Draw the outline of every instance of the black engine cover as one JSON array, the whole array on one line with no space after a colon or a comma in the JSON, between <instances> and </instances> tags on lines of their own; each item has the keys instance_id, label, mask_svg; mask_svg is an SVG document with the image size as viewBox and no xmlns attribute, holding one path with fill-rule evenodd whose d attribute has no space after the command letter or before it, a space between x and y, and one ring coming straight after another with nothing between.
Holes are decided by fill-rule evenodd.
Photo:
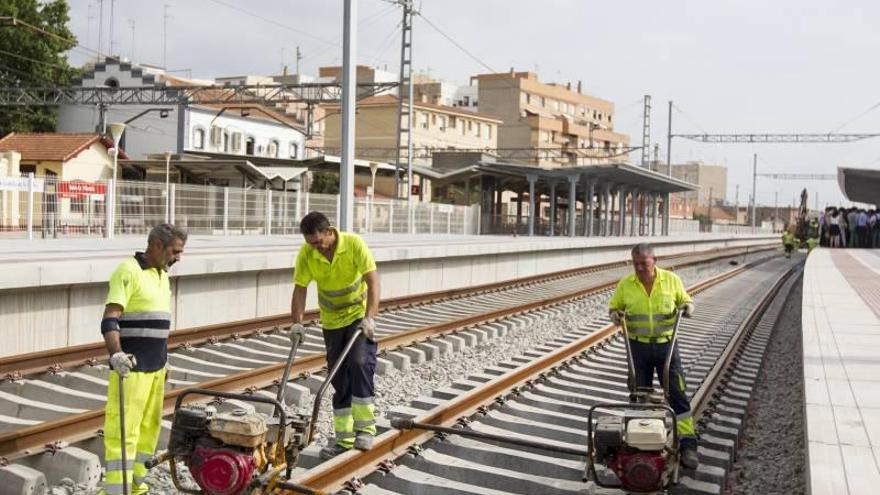
<instances>
[{"instance_id":1,"label":"black engine cover","mask_svg":"<svg viewBox=\"0 0 880 495\"><path fill-rule=\"evenodd\" d=\"M196 440L207 435L207 429L208 417L205 410L196 408L181 408L176 411L174 417L168 445L168 450L172 455L179 456L189 455L195 447Z\"/></svg>"}]
</instances>

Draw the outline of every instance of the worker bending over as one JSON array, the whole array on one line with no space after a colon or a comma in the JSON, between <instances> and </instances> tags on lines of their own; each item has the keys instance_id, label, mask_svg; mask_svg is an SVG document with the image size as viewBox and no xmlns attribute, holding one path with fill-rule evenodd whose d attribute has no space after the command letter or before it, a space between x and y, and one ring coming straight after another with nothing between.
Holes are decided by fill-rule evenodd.
<instances>
[{"instance_id":1,"label":"worker bending over","mask_svg":"<svg viewBox=\"0 0 880 495\"><path fill-rule=\"evenodd\" d=\"M300 230L306 242L299 252L296 260L292 301L292 324L290 336L292 340L304 337L303 317L308 286L313 279L317 283L319 309L328 365L331 370L356 329L364 334L357 339L332 381L335 441L331 441L320 452L321 458L328 459L353 448L366 451L371 448L376 431L374 411L374 379L377 345L374 339L375 324L374 318L378 312L380 286L374 258L365 243L358 235L340 231L331 227L326 216L319 212L310 212L301 221Z\"/></svg>"}]
</instances>

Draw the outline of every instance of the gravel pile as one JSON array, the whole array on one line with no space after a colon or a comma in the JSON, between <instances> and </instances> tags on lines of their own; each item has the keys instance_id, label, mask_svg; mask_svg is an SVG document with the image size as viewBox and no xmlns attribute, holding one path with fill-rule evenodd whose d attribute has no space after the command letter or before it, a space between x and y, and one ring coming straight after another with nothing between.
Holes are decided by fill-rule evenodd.
<instances>
[{"instance_id":1,"label":"gravel pile","mask_svg":"<svg viewBox=\"0 0 880 495\"><path fill-rule=\"evenodd\" d=\"M527 350L569 333L571 329L581 328L605 313L612 292L606 292L577 301L567 306L564 311L550 309L544 312L545 316L532 325L517 326L503 337L474 347L465 348L459 353L446 356L403 371L395 369L384 375L375 377L376 395L376 416L381 417L394 406L405 405L420 396L429 395L432 390L447 386L456 380L481 371L487 367L520 355ZM676 270L686 286L733 268L727 259L702 266ZM316 442L323 446L332 435L332 388L323 400L316 432ZM150 471L146 479L153 494L178 494L171 481L166 463ZM188 470L180 463L181 478L188 479ZM61 492L56 495L85 495L85 492ZM310 405L299 409L300 413L311 413ZM744 261L751 261L755 255L751 255ZM742 262L744 258L740 257L736 260Z\"/></svg>"},{"instance_id":2,"label":"gravel pile","mask_svg":"<svg viewBox=\"0 0 880 495\"><path fill-rule=\"evenodd\" d=\"M747 495L760 493L764 495L806 493L805 432L801 331L802 279L794 286L776 327L766 354L749 409L745 427L744 440L740 446L737 463L731 477L732 493Z\"/></svg>"}]
</instances>

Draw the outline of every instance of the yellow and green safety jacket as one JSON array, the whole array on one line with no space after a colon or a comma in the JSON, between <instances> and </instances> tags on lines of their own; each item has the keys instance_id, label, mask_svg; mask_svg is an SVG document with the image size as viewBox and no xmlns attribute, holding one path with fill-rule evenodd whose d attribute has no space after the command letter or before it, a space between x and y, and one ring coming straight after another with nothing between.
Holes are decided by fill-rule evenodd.
<instances>
[{"instance_id":1,"label":"yellow and green safety jacket","mask_svg":"<svg viewBox=\"0 0 880 495\"><path fill-rule=\"evenodd\" d=\"M164 368L167 358L167 339L170 333L171 319L170 307L171 301L170 281L166 271L149 267L144 254L139 252L133 257L128 259L119 265L110 277L106 304L117 304L123 308L123 313L119 319L120 344L124 353L135 355L136 365L132 371L152 372Z\"/></svg>"},{"instance_id":2,"label":"yellow and green safety jacket","mask_svg":"<svg viewBox=\"0 0 880 495\"><path fill-rule=\"evenodd\" d=\"M316 249L307 244L302 246L297 256L294 275L294 283L301 287L307 287L312 280L316 281L318 288L318 300L320 312L320 321L323 328L329 330L343 328L365 315L367 302L367 287L362 275L376 270L376 263L366 243L357 235L332 229L337 237L336 246L332 262Z\"/></svg>"},{"instance_id":3,"label":"yellow and green safety jacket","mask_svg":"<svg viewBox=\"0 0 880 495\"><path fill-rule=\"evenodd\" d=\"M670 271L655 267L655 281L649 295L636 274L632 274L620 280L609 304L610 310L625 311L628 332L631 339L646 343L665 343L671 340L675 319L675 309L693 300L684 288L681 279Z\"/></svg>"},{"instance_id":4,"label":"yellow and green safety jacket","mask_svg":"<svg viewBox=\"0 0 880 495\"><path fill-rule=\"evenodd\" d=\"M124 309L119 321L120 342L123 352L134 355L136 364L123 383L114 370L110 373L104 425L104 448L106 472L102 494L115 495L123 493L123 474L119 395L120 385L124 388L126 480L131 495L144 495L150 490L145 481L147 470L144 463L154 455L161 430L167 355L167 343L171 322L171 294L169 278L165 270L150 267L143 253L137 252L135 256L122 262L111 275L106 303L119 305Z\"/></svg>"}]
</instances>

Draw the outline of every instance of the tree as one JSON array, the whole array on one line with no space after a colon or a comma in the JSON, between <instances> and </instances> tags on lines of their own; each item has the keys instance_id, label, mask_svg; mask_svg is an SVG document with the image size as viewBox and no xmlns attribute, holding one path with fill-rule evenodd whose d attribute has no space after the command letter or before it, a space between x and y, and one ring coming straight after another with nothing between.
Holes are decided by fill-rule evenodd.
<instances>
[{"instance_id":1,"label":"tree","mask_svg":"<svg viewBox=\"0 0 880 495\"><path fill-rule=\"evenodd\" d=\"M339 180L337 174L330 172L315 172L314 171L310 189L310 193L323 194L339 194Z\"/></svg>"},{"instance_id":2,"label":"tree","mask_svg":"<svg viewBox=\"0 0 880 495\"><path fill-rule=\"evenodd\" d=\"M76 71L68 65L65 53L78 44L67 26L69 7L66 0L0 0L0 87L30 86L35 87L67 86ZM52 107L4 107L0 113L0 137L10 132L45 131L54 131L57 110Z\"/></svg>"}]
</instances>

